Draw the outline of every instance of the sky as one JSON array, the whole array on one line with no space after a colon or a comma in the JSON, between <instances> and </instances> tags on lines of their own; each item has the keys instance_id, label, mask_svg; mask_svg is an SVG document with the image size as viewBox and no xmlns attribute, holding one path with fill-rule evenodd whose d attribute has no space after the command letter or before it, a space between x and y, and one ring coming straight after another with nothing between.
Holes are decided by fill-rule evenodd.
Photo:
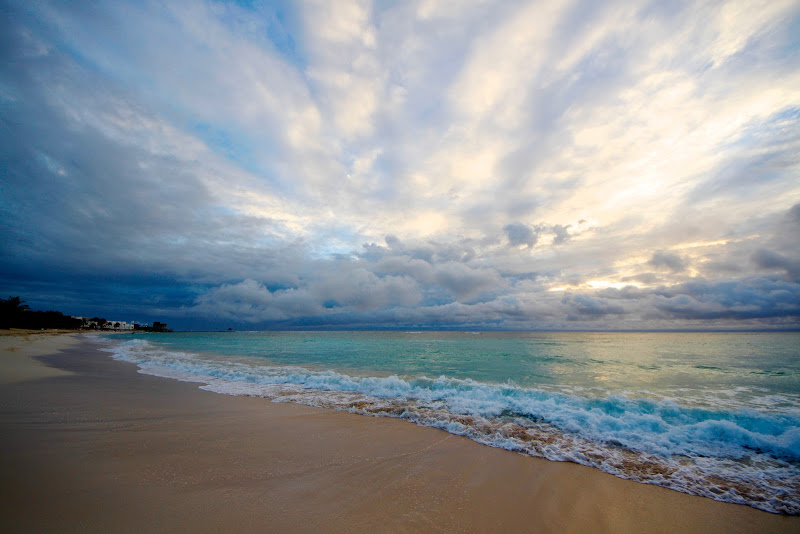
<instances>
[{"instance_id":1,"label":"sky","mask_svg":"<svg viewBox=\"0 0 800 534\"><path fill-rule=\"evenodd\" d=\"M403 328L547 330L800 329L800 4L796 0L738 1L349 1L0 1L0 296L21 296L32 308L125 321L161 321L178 329Z\"/></svg>"}]
</instances>

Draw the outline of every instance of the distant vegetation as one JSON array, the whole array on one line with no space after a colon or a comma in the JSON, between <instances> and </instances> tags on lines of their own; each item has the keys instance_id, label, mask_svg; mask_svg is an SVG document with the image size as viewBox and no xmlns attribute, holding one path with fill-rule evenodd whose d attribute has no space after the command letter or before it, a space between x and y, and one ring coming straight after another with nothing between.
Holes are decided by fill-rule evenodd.
<instances>
[{"instance_id":1,"label":"distant vegetation","mask_svg":"<svg viewBox=\"0 0 800 534\"><path fill-rule=\"evenodd\" d=\"M10 297L6 299L0 299L0 329L18 328L29 329L41 329L45 328L64 329L79 329L85 326L84 321L64 314L58 311L34 311L18 297ZM98 321L106 322L103 318Z\"/></svg>"}]
</instances>

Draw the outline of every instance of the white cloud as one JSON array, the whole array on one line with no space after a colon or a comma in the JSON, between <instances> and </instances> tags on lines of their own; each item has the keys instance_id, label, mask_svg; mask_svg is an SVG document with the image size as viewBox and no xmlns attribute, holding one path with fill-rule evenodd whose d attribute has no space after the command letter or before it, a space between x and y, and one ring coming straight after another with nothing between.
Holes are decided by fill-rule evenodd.
<instances>
[{"instance_id":1,"label":"white cloud","mask_svg":"<svg viewBox=\"0 0 800 534\"><path fill-rule=\"evenodd\" d=\"M0 93L12 112L24 105L50 113L55 126L84 140L99 137L125 157L125 178L169 196L195 186L197 195L179 211L216 229L207 235L164 215L164 242L215 248L202 258L218 258L198 275L211 289L196 302L196 310L210 310L214 302L226 302L221 312L257 320L280 320L300 316L419 308L431 315L483 310L499 321L546 316L541 301L578 321L622 315L617 306L577 295L607 288L677 286L694 280L775 275L781 241L773 219L800 201L798 183L800 64L790 33L800 16L796 2L706 2L664 5L648 2L458 2L318 1L289 6L292 17L278 17L271 4L251 8L211 1L106 3L92 7L45 2L14 7L27 16L6 21L18 50L16 72L4 69ZM53 176L81 181L85 153L60 144L31 136L27 141ZM391 250L376 246L374 262L360 247L396 235ZM90 210L111 220L125 216L99 202ZM752 262L756 237L767 236L760 264ZM564 301L545 290L567 288L576 295ZM294 272L275 267L288 249ZM96 157L108 176L121 169ZM189 276L199 261L172 270ZM287 40L271 40L277 24Z\"/></svg>"}]
</instances>

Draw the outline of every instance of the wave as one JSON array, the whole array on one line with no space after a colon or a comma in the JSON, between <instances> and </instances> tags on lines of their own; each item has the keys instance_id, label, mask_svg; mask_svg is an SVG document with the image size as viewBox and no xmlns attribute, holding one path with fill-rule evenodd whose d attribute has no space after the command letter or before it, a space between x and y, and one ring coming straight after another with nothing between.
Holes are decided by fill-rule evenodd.
<instances>
[{"instance_id":1,"label":"wave","mask_svg":"<svg viewBox=\"0 0 800 534\"><path fill-rule=\"evenodd\" d=\"M115 359L136 363L143 373L205 384L202 388L223 394L258 396L278 402L293 402L369 415L397 417L471 438L479 443L557 461L569 461L598 468L620 477L729 502L744 504L775 513L800 514L800 416L797 410L711 409L684 406L674 399L632 398L621 394L596 398L516 386L512 384L487 384L468 379L390 376L386 377L356 376L289 366L268 366L164 350L144 340L134 339L108 349ZM773 405L786 404L785 399L772 397Z\"/></svg>"}]
</instances>

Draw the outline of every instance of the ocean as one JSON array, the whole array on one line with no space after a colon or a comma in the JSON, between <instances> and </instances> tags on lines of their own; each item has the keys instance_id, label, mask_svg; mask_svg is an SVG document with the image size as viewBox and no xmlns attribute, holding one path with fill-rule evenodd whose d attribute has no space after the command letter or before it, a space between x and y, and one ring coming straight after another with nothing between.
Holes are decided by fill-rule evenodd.
<instances>
[{"instance_id":1,"label":"ocean","mask_svg":"<svg viewBox=\"0 0 800 534\"><path fill-rule=\"evenodd\" d=\"M270 332L167 333L113 335L102 338L103 347L115 359L136 363L142 373L201 383L203 389L231 395L258 396L276 402L293 402L375 416L395 417L467 437L483 444L555 461L568 461L594 467L616 476L728 502L744 504L775 513L800 514L800 333L568 333L384 331L310 332Z\"/></svg>"}]
</instances>

